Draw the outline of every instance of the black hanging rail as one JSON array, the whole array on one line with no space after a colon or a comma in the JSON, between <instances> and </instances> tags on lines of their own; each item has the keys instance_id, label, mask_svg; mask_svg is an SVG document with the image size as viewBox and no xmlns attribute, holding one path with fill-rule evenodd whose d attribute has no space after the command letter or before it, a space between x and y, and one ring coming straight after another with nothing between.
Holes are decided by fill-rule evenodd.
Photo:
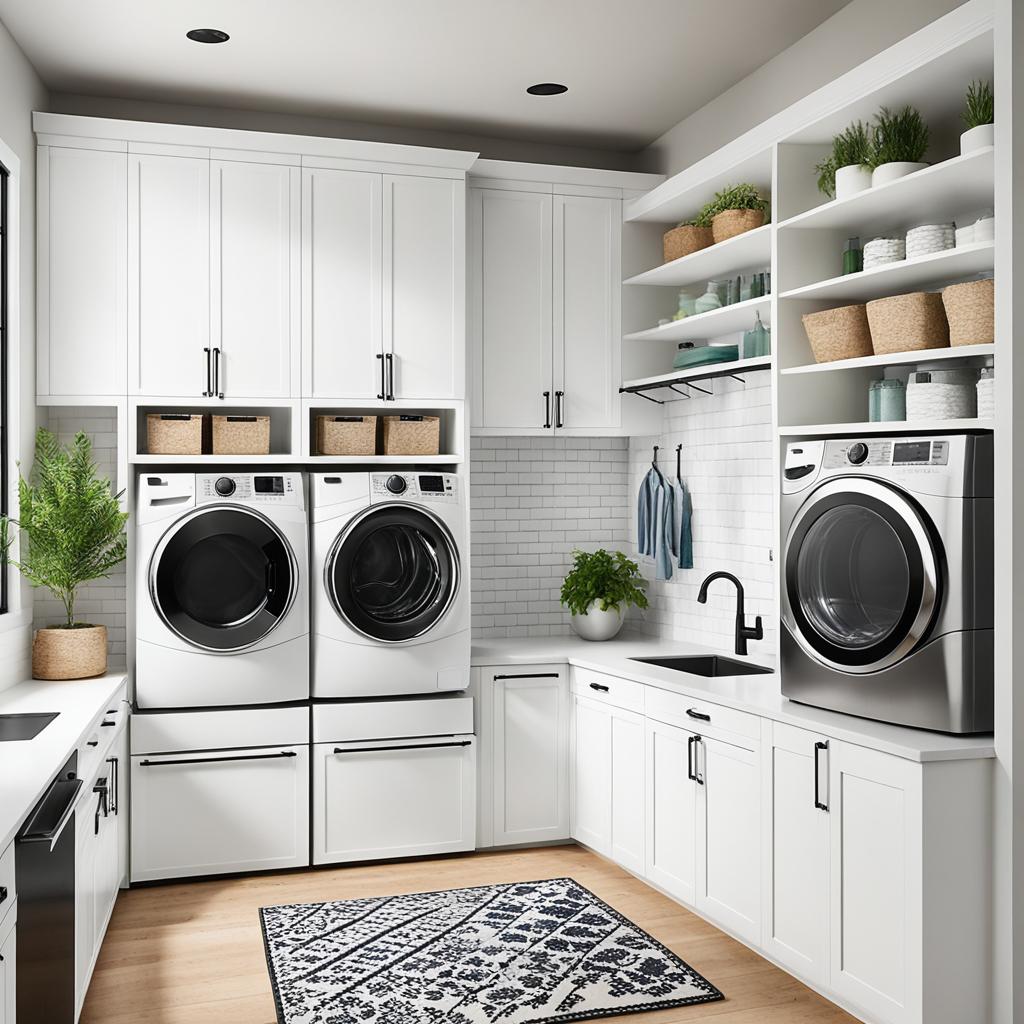
<instances>
[{"instance_id":1,"label":"black hanging rail","mask_svg":"<svg viewBox=\"0 0 1024 1024\"><path fill-rule=\"evenodd\" d=\"M720 378L729 377L745 384L747 380L739 374L769 369L771 365L771 357L763 357L716 364L698 369L681 370L677 373L625 383L618 389L620 394L633 394L657 404L665 404L665 400L653 397L648 392L664 389L670 390L684 398L692 397L690 392L697 392L704 395L713 395L713 391L698 385L695 381L709 381ZM688 391L681 391L679 386L685 387Z\"/></svg>"}]
</instances>

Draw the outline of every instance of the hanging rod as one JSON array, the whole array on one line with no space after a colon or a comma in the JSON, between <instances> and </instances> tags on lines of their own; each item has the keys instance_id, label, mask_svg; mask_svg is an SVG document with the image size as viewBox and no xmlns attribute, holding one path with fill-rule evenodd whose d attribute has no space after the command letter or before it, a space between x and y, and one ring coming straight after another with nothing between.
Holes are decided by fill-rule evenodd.
<instances>
[{"instance_id":1,"label":"hanging rod","mask_svg":"<svg viewBox=\"0 0 1024 1024\"><path fill-rule=\"evenodd\" d=\"M708 396L713 395L713 391L698 386L695 381L709 381L717 378L730 377L745 385L747 380L736 371L751 372L770 369L771 357L767 356L726 363L715 364L697 371L684 369L677 374L666 374L661 377L624 383L618 390L620 394L634 394L659 404L666 404L661 400L651 397L647 392L663 389L671 390L683 397L691 397L686 393L679 390L679 385Z\"/></svg>"}]
</instances>

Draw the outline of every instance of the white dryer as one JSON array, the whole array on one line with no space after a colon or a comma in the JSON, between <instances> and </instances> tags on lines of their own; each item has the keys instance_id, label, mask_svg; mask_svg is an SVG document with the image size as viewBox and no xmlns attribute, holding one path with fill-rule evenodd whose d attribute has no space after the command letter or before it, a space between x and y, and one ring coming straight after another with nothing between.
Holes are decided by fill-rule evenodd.
<instances>
[{"instance_id":1,"label":"white dryer","mask_svg":"<svg viewBox=\"0 0 1024 1024\"><path fill-rule=\"evenodd\" d=\"M303 700L309 698L309 622L307 589L308 533L301 473L255 473L142 473L137 488L136 622L136 703L142 709L243 706Z\"/></svg>"},{"instance_id":2,"label":"white dryer","mask_svg":"<svg viewBox=\"0 0 1024 1024\"><path fill-rule=\"evenodd\" d=\"M470 670L470 619L465 487L458 475L404 471L393 473L327 473L312 476L313 696L319 698L389 696L463 690L468 686Z\"/></svg>"}]
</instances>

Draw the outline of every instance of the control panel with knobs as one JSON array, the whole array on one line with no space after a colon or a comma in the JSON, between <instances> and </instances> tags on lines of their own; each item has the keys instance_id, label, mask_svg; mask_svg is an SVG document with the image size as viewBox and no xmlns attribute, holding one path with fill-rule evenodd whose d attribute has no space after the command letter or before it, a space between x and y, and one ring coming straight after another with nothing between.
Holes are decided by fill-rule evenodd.
<instances>
[{"instance_id":1,"label":"control panel with knobs","mask_svg":"<svg viewBox=\"0 0 1024 1024\"><path fill-rule=\"evenodd\" d=\"M855 465L859 465L864 463L868 457L869 451L868 446L863 442L854 442L847 450L847 458L850 464Z\"/></svg>"},{"instance_id":2,"label":"control panel with knobs","mask_svg":"<svg viewBox=\"0 0 1024 1024\"><path fill-rule=\"evenodd\" d=\"M214 486L217 494L223 497L227 497L233 494L236 489L235 481L229 477L219 477L216 481Z\"/></svg>"}]
</instances>

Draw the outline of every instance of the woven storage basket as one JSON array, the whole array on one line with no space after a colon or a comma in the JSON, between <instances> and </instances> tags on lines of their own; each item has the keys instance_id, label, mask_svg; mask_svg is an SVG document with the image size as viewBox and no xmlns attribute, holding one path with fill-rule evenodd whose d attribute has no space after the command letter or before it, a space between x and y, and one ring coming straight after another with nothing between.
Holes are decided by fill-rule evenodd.
<instances>
[{"instance_id":1,"label":"woven storage basket","mask_svg":"<svg viewBox=\"0 0 1024 1024\"><path fill-rule=\"evenodd\" d=\"M409 415L383 416L383 446L385 455L439 455L440 419L435 416Z\"/></svg>"},{"instance_id":2,"label":"woven storage basket","mask_svg":"<svg viewBox=\"0 0 1024 1024\"><path fill-rule=\"evenodd\" d=\"M151 413L146 415L147 437L147 452L151 454L178 455L198 455L203 453L207 422L205 416L198 414L155 414Z\"/></svg>"},{"instance_id":3,"label":"woven storage basket","mask_svg":"<svg viewBox=\"0 0 1024 1024\"><path fill-rule=\"evenodd\" d=\"M867 303L867 313L874 353L879 355L949 347L949 330L940 294L927 292L915 292L871 301Z\"/></svg>"},{"instance_id":4,"label":"woven storage basket","mask_svg":"<svg viewBox=\"0 0 1024 1024\"><path fill-rule=\"evenodd\" d=\"M107 667L107 631L105 626L84 626L76 628L46 628L35 631L32 643L32 672L35 679L54 680L83 679L103 675Z\"/></svg>"},{"instance_id":5,"label":"woven storage basket","mask_svg":"<svg viewBox=\"0 0 1024 1024\"><path fill-rule=\"evenodd\" d=\"M864 304L855 304L803 315L802 322L817 363L867 356L872 354L871 338Z\"/></svg>"},{"instance_id":6,"label":"woven storage basket","mask_svg":"<svg viewBox=\"0 0 1024 1024\"><path fill-rule=\"evenodd\" d=\"M377 424L378 420L377 416L344 415L318 415L316 419L316 452L321 455L376 455Z\"/></svg>"},{"instance_id":7,"label":"woven storage basket","mask_svg":"<svg viewBox=\"0 0 1024 1024\"><path fill-rule=\"evenodd\" d=\"M949 326L949 337L952 346L994 343L994 283L992 279L987 279L948 286L942 293L942 301Z\"/></svg>"},{"instance_id":8,"label":"woven storage basket","mask_svg":"<svg viewBox=\"0 0 1024 1024\"><path fill-rule=\"evenodd\" d=\"M216 455L266 455L270 453L270 416L234 415L213 415L212 420L212 453Z\"/></svg>"},{"instance_id":9,"label":"woven storage basket","mask_svg":"<svg viewBox=\"0 0 1024 1024\"><path fill-rule=\"evenodd\" d=\"M714 242L718 243L727 239L755 229L762 226L765 221L765 212L761 210L749 209L724 210L713 217L711 228Z\"/></svg>"},{"instance_id":10,"label":"woven storage basket","mask_svg":"<svg viewBox=\"0 0 1024 1024\"><path fill-rule=\"evenodd\" d=\"M663 248L664 262L670 262L710 246L714 240L710 226L681 225L666 232L663 237Z\"/></svg>"}]
</instances>

